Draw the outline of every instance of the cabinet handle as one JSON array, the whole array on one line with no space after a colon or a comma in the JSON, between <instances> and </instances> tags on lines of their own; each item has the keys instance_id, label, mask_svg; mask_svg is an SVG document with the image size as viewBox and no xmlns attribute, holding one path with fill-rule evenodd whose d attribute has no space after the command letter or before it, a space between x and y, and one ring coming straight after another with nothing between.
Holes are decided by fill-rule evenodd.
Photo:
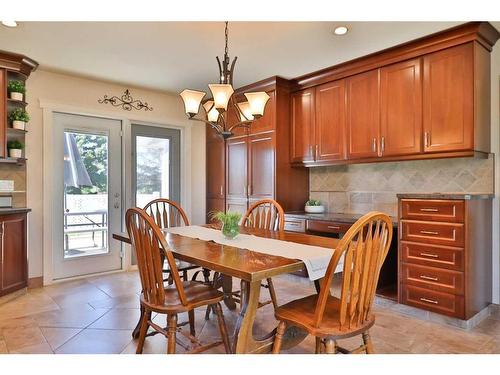
<instances>
[{"instance_id":1,"label":"cabinet handle","mask_svg":"<svg viewBox=\"0 0 500 375\"><path fill-rule=\"evenodd\" d=\"M420 256L430 257L434 258L438 258L440 257L436 254L426 253L420 253Z\"/></svg>"},{"instance_id":2,"label":"cabinet handle","mask_svg":"<svg viewBox=\"0 0 500 375\"><path fill-rule=\"evenodd\" d=\"M436 304L437 306L438 302L438 301L433 300L425 298L421 297L423 298L420 298L420 302L421 301L429 303Z\"/></svg>"},{"instance_id":3,"label":"cabinet handle","mask_svg":"<svg viewBox=\"0 0 500 375\"><path fill-rule=\"evenodd\" d=\"M247 192L248 194L247 188L246 184L245 186L244 184L244 195L247 196L248 195Z\"/></svg>"},{"instance_id":4,"label":"cabinet handle","mask_svg":"<svg viewBox=\"0 0 500 375\"><path fill-rule=\"evenodd\" d=\"M313 157L313 147L311 144L309 147L309 156L312 157Z\"/></svg>"},{"instance_id":5,"label":"cabinet handle","mask_svg":"<svg viewBox=\"0 0 500 375\"><path fill-rule=\"evenodd\" d=\"M377 139L375 138L373 138L372 143L372 151L375 152L377 151Z\"/></svg>"},{"instance_id":6,"label":"cabinet handle","mask_svg":"<svg viewBox=\"0 0 500 375\"><path fill-rule=\"evenodd\" d=\"M223 185L220 185L220 195L223 196L224 195L223 192Z\"/></svg>"},{"instance_id":7,"label":"cabinet handle","mask_svg":"<svg viewBox=\"0 0 500 375\"><path fill-rule=\"evenodd\" d=\"M425 147L429 147L430 140L430 136L429 132L424 132L424 143Z\"/></svg>"},{"instance_id":8,"label":"cabinet handle","mask_svg":"<svg viewBox=\"0 0 500 375\"><path fill-rule=\"evenodd\" d=\"M379 156L382 156L385 151L385 138L383 135L381 138L381 155Z\"/></svg>"},{"instance_id":9,"label":"cabinet handle","mask_svg":"<svg viewBox=\"0 0 500 375\"><path fill-rule=\"evenodd\" d=\"M1 259L0 263L3 264L4 258L4 224L6 223L2 222L1 227L1 234L0 232L1 240Z\"/></svg>"},{"instance_id":10,"label":"cabinet handle","mask_svg":"<svg viewBox=\"0 0 500 375\"><path fill-rule=\"evenodd\" d=\"M301 226L301 223L295 222L290 222L288 221L284 224L287 226Z\"/></svg>"},{"instance_id":11,"label":"cabinet handle","mask_svg":"<svg viewBox=\"0 0 500 375\"><path fill-rule=\"evenodd\" d=\"M319 146L317 143L315 146L315 160L317 160L319 155Z\"/></svg>"},{"instance_id":12,"label":"cabinet handle","mask_svg":"<svg viewBox=\"0 0 500 375\"><path fill-rule=\"evenodd\" d=\"M433 235L439 235L439 232L432 231L420 230L421 235L422 234Z\"/></svg>"},{"instance_id":13,"label":"cabinet handle","mask_svg":"<svg viewBox=\"0 0 500 375\"><path fill-rule=\"evenodd\" d=\"M418 276L422 279L427 280L434 281L438 281L438 278L436 277L434 277L423 275Z\"/></svg>"},{"instance_id":14,"label":"cabinet handle","mask_svg":"<svg viewBox=\"0 0 500 375\"><path fill-rule=\"evenodd\" d=\"M435 208L421 208L420 211L427 212L438 212L439 210Z\"/></svg>"},{"instance_id":15,"label":"cabinet handle","mask_svg":"<svg viewBox=\"0 0 500 375\"><path fill-rule=\"evenodd\" d=\"M252 195L252 185L249 184L247 188L248 194L248 195Z\"/></svg>"},{"instance_id":16,"label":"cabinet handle","mask_svg":"<svg viewBox=\"0 0 500 375\"><path fill-rule=\"evenodd\" d=\"M340 227L338 226L329 226L331 225L327 226L327 228L331 229L340 230Z\"/></svg>"}]
</instances>

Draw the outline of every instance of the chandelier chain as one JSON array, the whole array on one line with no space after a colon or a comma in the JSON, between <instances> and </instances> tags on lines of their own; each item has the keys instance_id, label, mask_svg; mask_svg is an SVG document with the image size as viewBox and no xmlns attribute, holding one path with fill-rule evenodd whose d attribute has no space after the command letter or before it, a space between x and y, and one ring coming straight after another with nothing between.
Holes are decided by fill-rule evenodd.
<instances>
[{"instance_id":1,"label":"chandelier chain","mask_svg":"<svg viewBox=\"0 0 500 375\"><path fill-rule=\"evenodd\" d=\"M225 24L225 54L227 57L228 53L228 21L226 21Z\"/></svg>"}]
</instances>

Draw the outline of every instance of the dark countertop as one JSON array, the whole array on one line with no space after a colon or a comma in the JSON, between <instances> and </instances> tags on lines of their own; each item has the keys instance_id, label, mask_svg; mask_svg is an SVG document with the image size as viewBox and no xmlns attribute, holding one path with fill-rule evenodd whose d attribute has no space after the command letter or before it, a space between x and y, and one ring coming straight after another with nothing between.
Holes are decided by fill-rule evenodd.
<instances>
[{"instance_id":1,"label":"dark countertop","mask_svg":"<svg viewBox=\"0 0 500 375\"><path fill-rule=\"evenodd\" d=\"M284 214L288 217L303 219L309 219L316 220L337 222L344 223L354 223L365 214L351 213L337 213L327 212L319 214L314 214L308 213L301 211L291 211ZM397 217L390 216L393 223L395 227L397 224Z\"/></svg>"},{"instance_id":2,"label":"dark countertop","mask_svg":"<svg viewBox=\"0 0 500 375\"><path fill-rule=\"evenodd\" d=\"M25 213L29 212L32 210L29 208L17 207L14 207L10 208L0 208L0 215L3 214L8 214Z\"/></svg>"},{"instance_id":3,"label":"dark countertop","mask_svg":"<svg viewBox=\"0 0 500 375\"><path fill-rule=\"evenodd\" d=\"M466 200L477 199L490 199L494 198L494 194L482 193L401 193L396 195L398 198L417 199L462 199Z\"/></svg>"}]
</instances>

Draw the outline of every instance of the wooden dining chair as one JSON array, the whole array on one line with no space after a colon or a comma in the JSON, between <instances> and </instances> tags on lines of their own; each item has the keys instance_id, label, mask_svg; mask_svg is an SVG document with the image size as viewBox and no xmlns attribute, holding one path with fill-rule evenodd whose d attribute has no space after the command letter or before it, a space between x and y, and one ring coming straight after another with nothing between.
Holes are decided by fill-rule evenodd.
<instances>
[{"instance_id":1,"label":"wooden dining chair","mask_svg":"<svg viewBox=\"0 0 500 375\"><path fill-rule=\"evenodd\" d=\"M273 353L279 353L281 347L283 335L288 325L301 328L316 337L316 353L357 353L362 352L375 353L368 330L374 325L375 319L372 308L380 270L388 251L391 242L393 229L391 220L387 215L380 212L372 212L363 216L351 227L340 241L329 263L325 276L321 281L320 291L316 294L290 302L277 308L275 312L276 319L280 321L275 338L273 349ZM342 256L344 256L343 272L339 299L331 295L330 288L337 265ZM337 345L337 340L362 335L363 344L354 350L349 351Z\"/></svg>"},{"instance_id":2,"label":"wooden dining chair","mask_svg":"<svg viewBox=\"0 0 500 375\"><path fill-rule=\"evenodd\" d=\"M189 226L190 224L186 214L179 204L171 200L163 198L159 198L151 201L143 208L153 219L158 226L162 229L183 226ZM177 268L180 273L184 281L188 281L188 270L199 269L193 276L194 281L201 271L199 266L187 262L177 261ZM167 276L166 281L172 285L173 279L168 264L165 263L163 271ZM209 271L203 271L205 282L209 283Z\"/></svg>"},{"instance_id":3,"label":"wooden dining chair","mask_svg":"<svg viewBox=\"0 0 500 375\"><path fill-rule=\"evenodd\" d=\"M176 353L176 336L178 331L188 338L192 345L191 347L185 347L189 353L198 353L223 343L227 354L231 350L222 310L220 303L225 295L211 286L194 281L181 280L173 255L160 228L146 211L138 208L129 208L126 213L126 224L132 246L136 253L142 288L140 303L146 312L142 317L139 338L136 353L142 353L147 331L149 327L164 335L168 339L167 353ZM193 334L186 334L177 326L177 314L185 312L191 313L196 307L212 306L217 315L221 340L210 344L202 345ZM162 268L162 256L168 262L173 280L173 285L164 286ZM154 323L151 318L153 312L167 315L167 329L163 328Z\"/></svg>"}]
</instances>

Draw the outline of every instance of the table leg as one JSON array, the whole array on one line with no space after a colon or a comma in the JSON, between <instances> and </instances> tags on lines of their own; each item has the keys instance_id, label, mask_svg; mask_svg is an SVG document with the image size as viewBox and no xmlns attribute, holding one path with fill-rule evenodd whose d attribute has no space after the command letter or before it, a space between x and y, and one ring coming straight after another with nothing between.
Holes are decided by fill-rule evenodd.
<instances>
[{"instance_id":1,"label":"table leg","mask_svg":"<svg viewBox=\"0 0 500 375\"><path fill-rule=\"evenodd\" d=\"M222 289L224 293L224 303L230 311L231 310L235 310L236 308L236 303L233 297L232 290L232 277L227 275L221 274L220 277L221 277Z\"/></svg>"},{"instance_id":2,"label":"table leg","mask_svg":"<svg viewBox=\"0 0 500 375\"><path fill-rule=\"evenodd\" d=\"M264 353L271 352L275 334L276 328L264 337L259 339L253 338L253 327L259 302L259 298L261 286L261 280L257 281L249 282L242 280L241 285L241 306L235 329L233 341L233 352L238 354L247 353ZM282 348L287 349L297 345L307 337L307 332L295 327L288 327L284 334Z\"/></svg>"}]
</instances>

